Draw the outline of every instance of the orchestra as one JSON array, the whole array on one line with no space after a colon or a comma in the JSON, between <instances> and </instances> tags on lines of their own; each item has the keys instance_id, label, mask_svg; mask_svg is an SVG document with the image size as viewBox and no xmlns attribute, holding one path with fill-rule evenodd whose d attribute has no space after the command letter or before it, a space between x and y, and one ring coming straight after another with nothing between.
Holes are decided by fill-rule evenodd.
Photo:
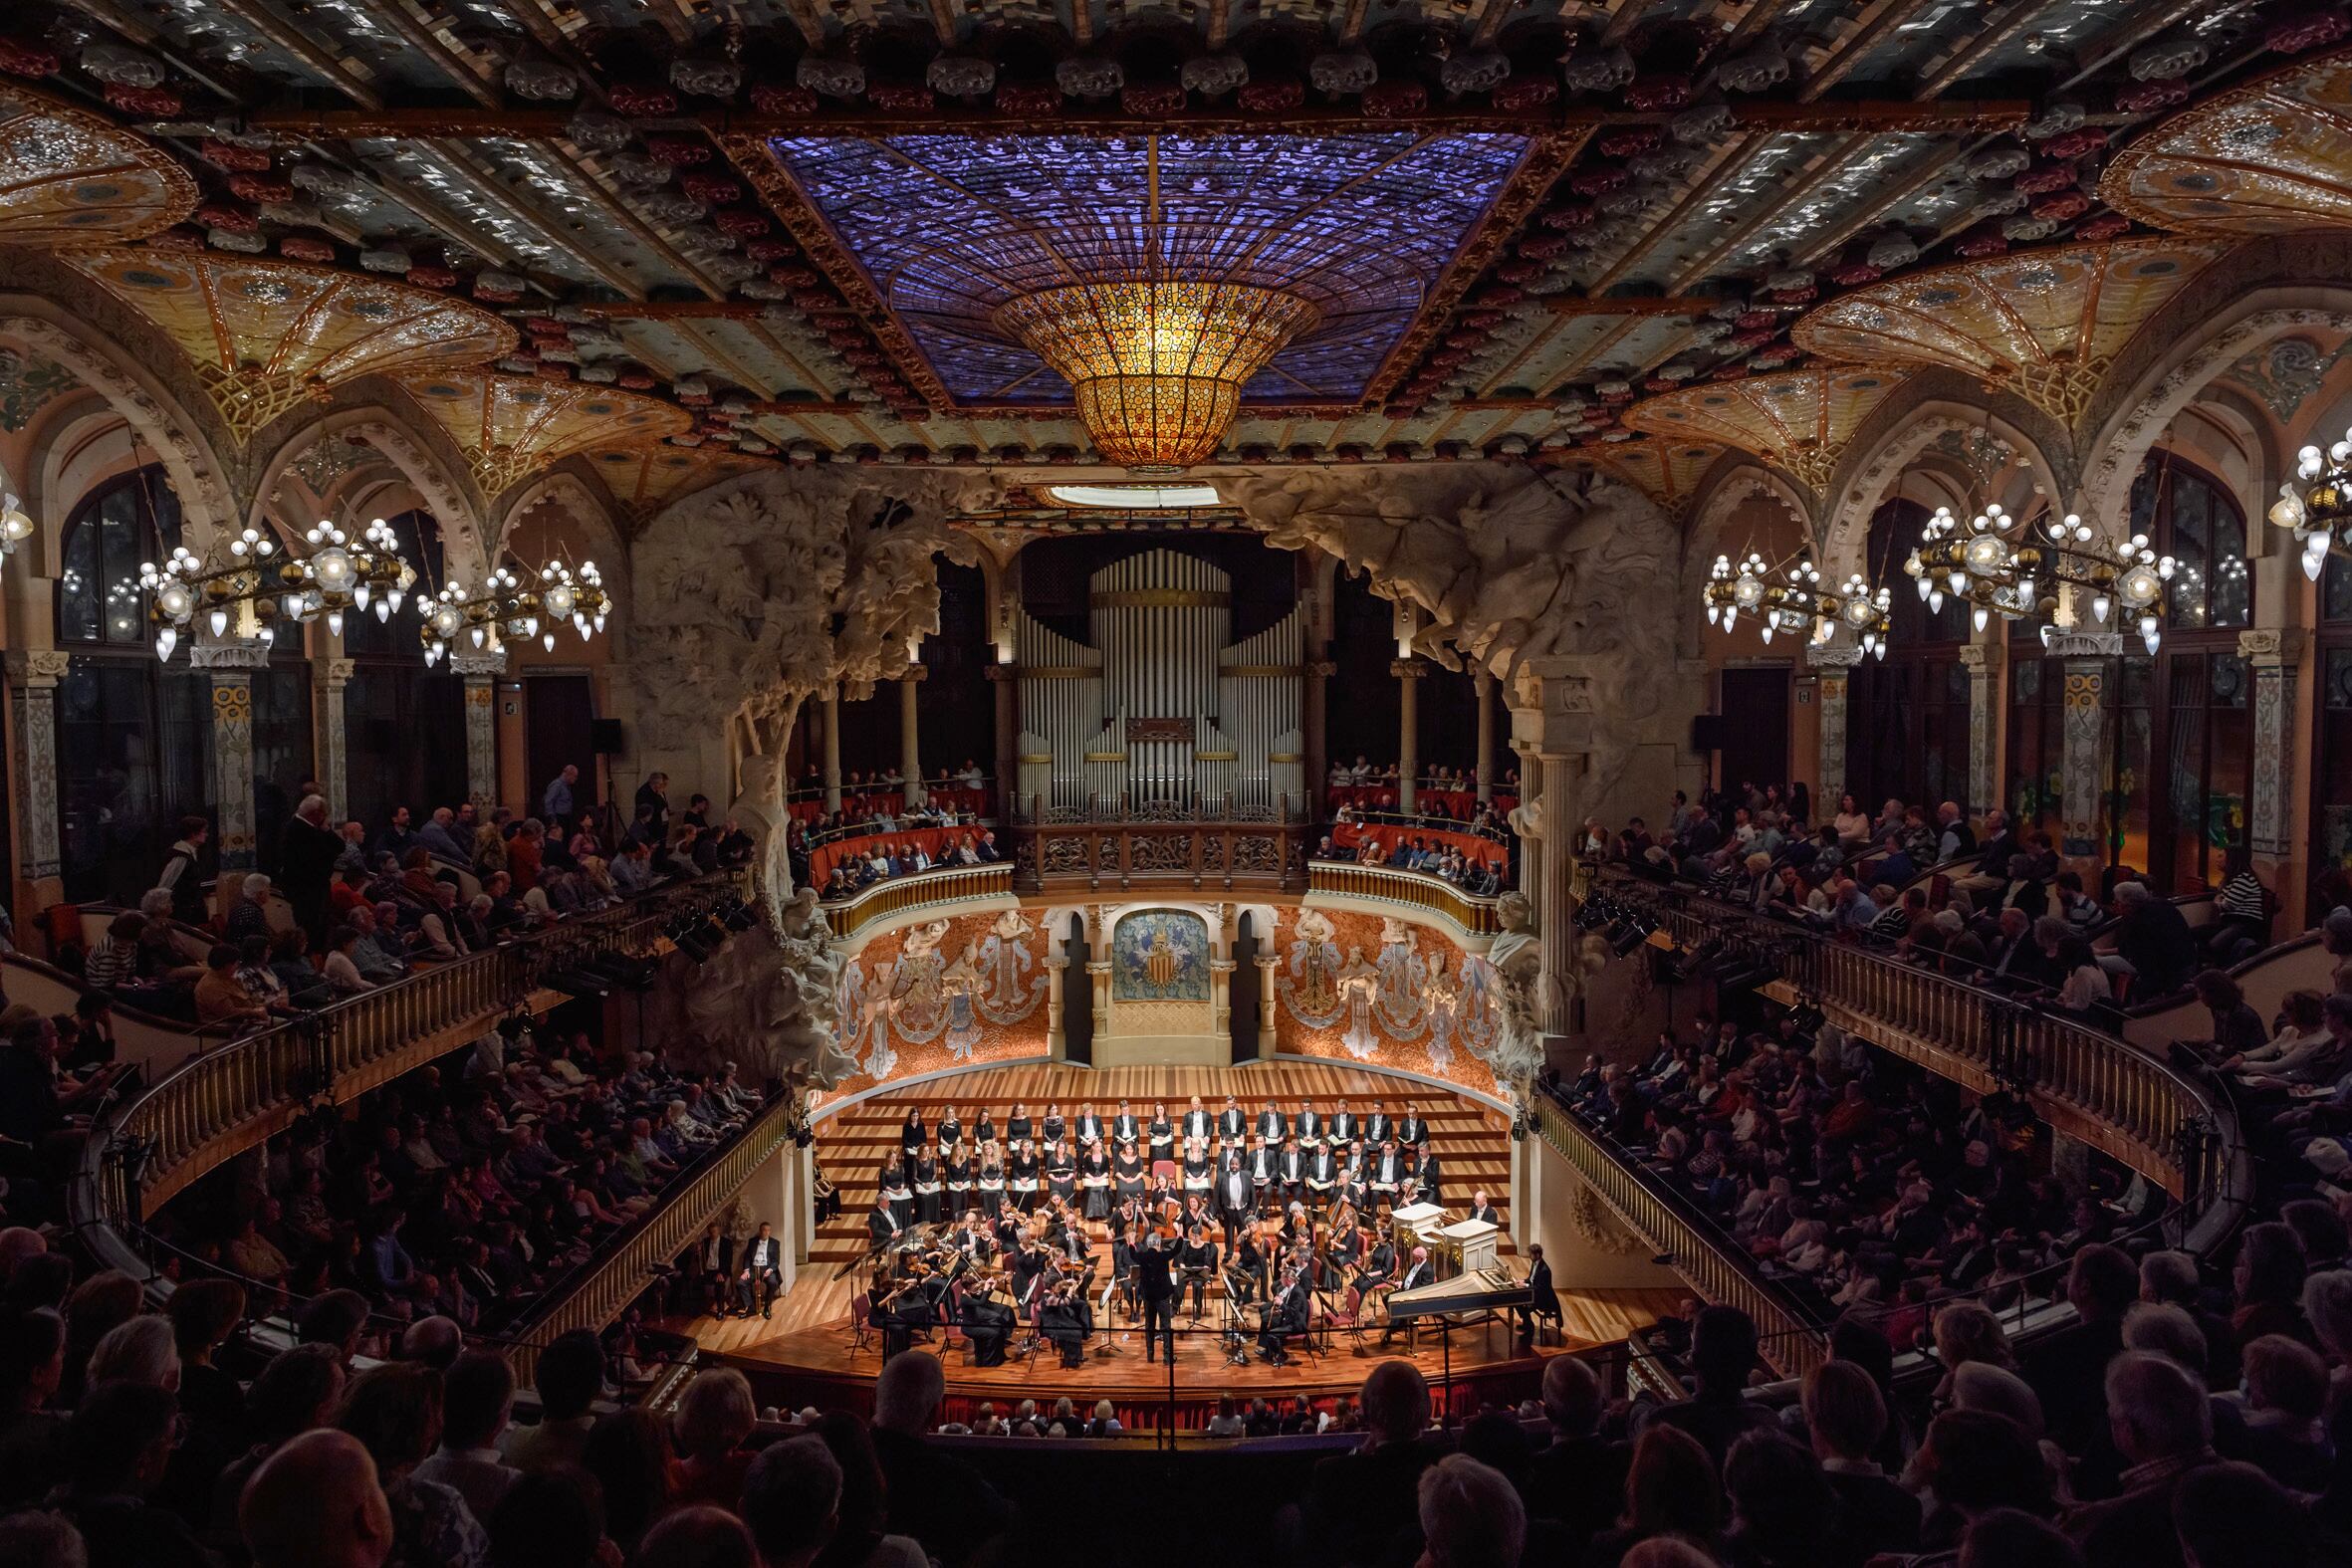
<instances>
[{"instance_id":1,"label":"orchestra","mask_svg":"<svg viewBox=\"0 0 2352 1568\"><path fill-rule=\"evenodd\" d=\"M1221 1285L1228 1354L1285 1363L1289 1341L1306 1332L1319 1297L1328 1311L1352 1292L1365 1311L1438 1277L1428 1245L1403 1243L1387 1212L1421 1201L1443 1206L1443 1176L1423 1118L1409 1106L1396 1118L1378 1101L1360 1116L1343 1101L1326 1115L1309 1098L1291 1113L1269 1101L1250 1113L1231 1095L1214 1114L1194 1095L1178 1114L1156 1101L1144 1116L1122 1099L1107 1121L1089 1101L1070 1118L1055 1103L1034 1121L1026 1104L1014 1104L1000 1135L987 1108L945 1111L934 1132L911 1107L880 1168L868 1232L866 1317L890 1350L945 1329L969 1340L974 1365L999 1366L1010 1356L1055 1352L1064 1368L1084 1365L1089 1339L1116 1319L1144 1327L1146 1361L1173 1354L1178 1311L1197 1327L1211 1312L1212 1282ZM733 1294L748 1314L764 1275L757 1241L747 1243ZM1472 1197L1470 1217L1496 1223L1499 1215L1483 1190ZM1108 1230L1108 1255L1097 1256L1087 1232L1096 1223Z\"/></svg>"}]
</instances>

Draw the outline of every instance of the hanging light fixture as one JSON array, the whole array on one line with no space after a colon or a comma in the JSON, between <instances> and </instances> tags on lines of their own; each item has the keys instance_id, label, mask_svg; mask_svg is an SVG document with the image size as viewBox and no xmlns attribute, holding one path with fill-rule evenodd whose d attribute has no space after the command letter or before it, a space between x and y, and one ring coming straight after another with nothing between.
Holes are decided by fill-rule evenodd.
<instances>
[{"instance_id":1,"label":"hanging light fixture","mask_svg":"<svg viewBox=\"0 0 2352 1568\"><path fill-rule=\"evenodd\" d=\"M2270 523L2289 530L2301 548L2300 560L2307 578L2317 581L2331 553L2352 554L2352 428L2348 428L2344 437L2325 449L2309 444L2298 452L2295 478L2281 484L2278 500L2267 511Z\"/></svg>"},{"instance_id":2,"label":"hanging light fixture","mask_svg":"<svg viewBox=\"0 0 2352 1568\"><path fill-rule=\"evenodd\" d=\"M1874 588L1858 572L1836 589L1825 587L1817 567L1803 553L1775 565L1753 552L1736 567L1729 557L1720 555L1703 589L1703 602L1709 621L1730 634L1743 614L1762 616L1761 636L1768 644L1776 633L1802 637L1815 645L1830 642L1842 627L1854 635L1865 653L1884 659L1889 640L1891 592L1883 586Z\"/></svg>"},{"instance_id":3,"label":"hanging light fixture","mask_svg":"<svg viewBox=\"0 0 2352 1568\"><path fill-rule=\"evenodd\" d=\"M1105 460L1144 473L1169 473L1195 465L1211 456L1238 414L1242 389L1289 343L1313 327L1320 315L1311 301L1275 289L1219 281L1131 279L1064 286L1015 298L994 312L995 326L1026 344L1073 386L1078 414Z\"/></svg>"},{"instance_id":4,"label":"hanging light fixture","mask_svg":"<svg viewBox=\"0 0 2352 1568\"><path fill-rule=\"evenodd\" d=\"M2152 655L2160 645L2164 587L2179 568L2172 557L2158 557L2144 534L2123 542L2104 542L2078 515L2043 512L2027 520L1991 503L1964 522L1948 507L1938 507L1903 567L1932 611L1940 611L1949 596L1970 603L1975 626L1982 631L1996 615L2011 622L2048 613L2040 632L2045 645L2056 632L2073 625L2073 601L2086 598L2095 624L2134 630Z\"/></svg>"},{"instance_id":5,"label":"hanging light fixture","mask_svg":"<svg viewBox=\"0 0 2352 1568\"><path fill-rule=\"evenodd\" d=\"M149 616L157 628L155 647L159 659L168 660L188 627L200 617L215 639L237 634L273 644L280 621L304 625L323 615L340 635L344 609L373 601L383 619L397 611L415 578L388 524L376 518L353 540L335 524L323 520L303 535L311 554L299 558L282 549L268 532L249 527L228 542L222 557L208 560L178 546L161 565L141 563L139 585L149 595Z\"/></svg>"},{"instance_id":6,"label":"hanging light fixture","mask_svg":"<svg viewBox=\"0 0 2352 1568\"><path fill-rule=\"evenodd\" d=\"M14 494L0 495L0 556L13 555L21 545L31 538L35 532L35 523Z\"/></svg>"},{"instance_id":7,"label":"hanging light fixture","mask_svg":"<svg viewBox=\"0 0 2352 1568\"><path fill-rule=\"evenodd\" d=\"M533 572L504 565L495 568L477 591L455 579L440 589L425 612L420 634L429 668L465 638L473 650L488 652L537 639L548 652L555 651L558 625L568 622L585 643L605 628L610 603L594 561L586 560L577 567L559 557Z\"/></svg>"}]
</instances>

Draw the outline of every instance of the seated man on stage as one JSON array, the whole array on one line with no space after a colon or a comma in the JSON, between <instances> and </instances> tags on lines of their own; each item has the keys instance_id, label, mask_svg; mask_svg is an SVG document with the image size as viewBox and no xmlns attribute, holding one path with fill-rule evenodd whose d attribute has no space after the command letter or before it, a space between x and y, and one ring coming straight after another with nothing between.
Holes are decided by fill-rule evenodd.
<instances>
[{"instance_id":1,"label":"seated man on stage","mask_svg":"<svg viewBox=\"0 0 2352 1568\"><path fill-rule=\"evenodd\" d=\"M1319 1209L1329 1207L1339 1176L1339 1168L1330 1148L1324 1145L1315 1148L1307 1165L1305 1183L1311 1205Z\"/></svg>"},{"instance_id":2,"label":"seated man on stage","mask_svg":"<svg viewBox=\"0 0 2352 1568\"><path fill-rule=\"evenodd\" d=\"M897 1240L906 1229L900 1222L889 1199L885 1196L878 1196L873 1210L868 1217L869 1248L877 1251L885 1248Z\"/></svg>"},{"instance_id":3,"label":"seated man on stage","mask_svg":"<svg viewBox=\"0 0 2352 1568\"><path fill-rule=\"evenodd\" d=\"M1551 1270L1539 1243L1531 1243L1529 1249L1530 1301L1528 1306L1516 1309L1521 1318L1520 1338L1524 1348L1531 1348L1538 1320L1545 1318L1557 1320L1562 1317L1562 1307L1553 1285Z\"/></svg>"},{"instance_id":4,"label":"seated man on stage","mask_svg":"<svg viewBox=\"0 0 2352 1568\"><path fill-rule=\"evenodd\" d=\"M1434 1282L1434 1273L1426 1248L1418 1245L1411 1250L1409 1265L1396 1283L1396 1291L1408 1291ZM1385 1326L1379 1344L1384 1348L1390 1344L1398 1326L1391 1322Z\"/></svg>"},{"instance_id":5,"label":"seated man on stage","mask_svg":"<svg viewBox=\"0 0 2352 1568\"><path fill-rule=\"evenodd\" d=\"M744 1316L750 1315L757 1295L762 1319L771 1317L774 1298L782 1283L781 1244L773 1235L769 1223L761 1223L753 1238L745 1246L737 1284L738 1306Z\"/></svg>"},{"instance_id":6,"label":"seated man on stage","mask_svg":"<svg viewBox=\"0 0 2352 1568\"><path fill-rule=\"evenodd\" d=\"M1259 1338L1259 1353L1271 1364L1279 1366L1287 1363L1289 1357L1285 1345L1286 1338L1306 1332L1309 1324L1309 1295L1302 1272L1292 1275L1267 1307Z\"/></svg>"},{"instance_id":7,"label":"seated man on stage","mask_svg":"<svg viewBox=\"0 0 2352 1568\"><path fill-rule=\"evenodd\" d=\"M972 1346L972 1365L982 1367L1002 1366L1006 1358L1006 1347L1016 1320L1015 1308L996 1289L971 1293L964 1298L962 1329Z\"/></svg>"}]
</instances>

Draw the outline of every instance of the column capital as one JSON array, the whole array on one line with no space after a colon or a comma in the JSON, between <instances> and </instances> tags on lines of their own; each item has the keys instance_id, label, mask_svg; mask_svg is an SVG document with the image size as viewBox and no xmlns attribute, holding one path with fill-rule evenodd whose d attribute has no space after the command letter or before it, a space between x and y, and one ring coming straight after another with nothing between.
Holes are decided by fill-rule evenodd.
<instances>
[{"instance_id":1,"label":"column capital","mask_svg":"<svg viewBox=\"0 0 2352 1568\"><path fill-rule=\"evenodd\" d=\"M2110 658L2122 656L2126 651L2125 634L2114 632L2091 632L2061 629L2052 631L2044 643L2044 651L2049 656L2063 658Z\"/></svg>"},{"instance_id":2,"label":"column capital","mask_svg":"<svg viewBox=\"0 0 2352 1568\"><path fill-rule=\"evenodd\" d=\"M1400 658L1391 661L1389 671L1392 677L1400 679L1421 679L1431 674L1431 666L1424 660L1417 658Z\"/></svg>"},{"instance_id":3,"label":"column capital","mask_svg":"<svg viewBox=\"0 0 2352 1568\"><path fill-rule=\"evenodd\" d=\"M2306 631L2297 627L2258 627L2241 630L2237 638L2237 652L2258 666L2292 665L2298 660L2306 639Z\"/></svg>"},{"instance_id":4,"label":"column capital","mask_svg":"<svg viewBox=\"0 0 2352 1568\"><path fill-rule=\"evenodd\" d=\"M51 687L68 673L71 657L66 651L55 649L10 649L4 653L5 667L10 682L21 687Z\"/></svg>"},{"instance_id":5,"label":"column capital","mask_svg":"<svg viewBox=\"0 0 2352 1568\"><path fill-rule=\"evenodd\" d=\"M926 678L928 671L926 666L918 662L909 664L899 679L911 683L917 683L922 681Z\"/></svg>"},{"instance_id":6,"label":"column capital","mask_svg":"<svg viewBox=\"0 0 2352 1568\"><path fill-rule=\"evenodd\" d=\"M331 688L340 688L348 683L355 673L355 660L349 658L334 658L322 662L322 677Z\"/></svg>"},{"instance_id":7,"label":"column capital","mask_svg":"<svg viewBox=\"0 0 2352 1568\"><path fill-rule=\"evenodd\" d=\"M1303 673L1308 676L1320 679L1326 679L1336 674L1337 666L1335 661L1327 659L1307 660L1303 667Z\"/></svg>"},{"instance_id":8,"label":"column capital","mask_svg":"<svg viewBox=\"0 0 2352 1568\"><path fill-rule=\"evenodd\" d=\"M508 653L505 646L495 648L452 650L448 656L451 670L462 676L479 676L498 677L508 672Z\"/></svg>"},{"instance_id":9,"label":"column capital","mask_svg":"<svg viewBox=\"0 0 2352 1568\"><path fill-rule=\"evenodd\" d=\"M206 631L198 635L189 646L190 667L220 671L250 671L267 668L270 658L270 647L257 637L213 637Z\"/></svg>"},{"instance_id":10,"label":"column capital","mask_svg":"<svg viewBox=\"0 0 2352 1568\"><path fill-rule=\"evenodd\" d=\"M1958 660L1963 667L1976 673L1998 668L2002 650L2001 645L1995 643L1972 642L1959 647Z\"/></svg>"},{"instance_id":11,"label":"column capital","mask_svg":"<svg viewBox=\"0 0 2352 1568\"><path fill-rule=\"evenodd\" d=\"M1828 643L1809 644L1805 650L1804 661L1807 666L1816 669L1848 669L1860 665L1867 655L1857 643L1834 640ZM1969 649L1963 648L1964 661Z\"/></svg>"}]
</instances>

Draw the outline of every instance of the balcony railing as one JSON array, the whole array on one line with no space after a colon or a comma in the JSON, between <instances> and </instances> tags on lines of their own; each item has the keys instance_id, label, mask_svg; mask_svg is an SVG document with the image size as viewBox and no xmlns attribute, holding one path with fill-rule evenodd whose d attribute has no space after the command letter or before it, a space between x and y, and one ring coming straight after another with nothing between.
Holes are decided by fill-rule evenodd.
<instances>
[{"instance_id":1,"label":"balcony railing","mask_svg":"<svg viewBox=\"0 0 2352 1568\"><path fill-rule=\"evenodd\" d=\"M1786 1002L1810 1002L1838 1026L1980 1091L2002 1087L2025 1091L2044 1120L2128 1165L2195 1210L2243 1192L2242 1155L2228 1108L2160 1059L2088 1024L1902 960L1887 952L1706 898L1691 890L1614 876L1606 880L1611 897L1655 910L1662 930L1687 951L1726 935L1779 951L1781 980L1767 988Z\"/></svg>"},{"instance_id":2,"label":"balcony railing","mask_svg":"<svg viewBox=\"0 0 2352 1568\"><path fill-rule=\"evenodd\" d=\"M223 1044L187 1061L129 1102L89 1141L84 1168L93 1219L111 1226L131 1225L223 1160L262 1141L316 1099L349 1100L432 1056L457 1047L499 1014L533 1000L535 979L551 963L578 963L595 952L648 952L669 919L741 891L740 873L727 873L656 891L632 901L416 974Z\"/></svg>"},{"instance_id":3,"label":"balcony railing","mask_svg":"<svg viewBox=\"0 0 2352 1568\"><path fill-rule=\"evenodd\" d=\"M1472 936L1491 936L1500 931L1495 898L1473 896L1445 879L1420 872L1339 861L1310 861L1308 868L1308 893L1397 906L1442 917Z\"/></svg>"},{"instance_id":4,"label":"balcony railing","mask_svg":"<svg viewBox=\"0 0 2352 1568\"><path fill-rule=\"evenodd\" d=\"M1738 1307L1756 1323L1764 1357L1782 1376L1800 1376L1827 1357L1826 1334L1789 1295L1760 1273L1754 1261L1731 1244L1712 1223L1653 1184L1630 1155L1604 1143L1547 1096L1532 1098L1534 1128L1638 1236L1671 1259L1671 1265L1708 1303Z\"/></svg>"},{"instance_id":5,"label":"balcony railing","mask_svg":"<svg viewBox=\"0 0 2352 1568\"><path fill-rule=\"evenodd\" d=\"M1187 819L1150 820L1136 818L1114 821L1058 821L1015 829L1014 852L1017 881L1025 890L1104 890L1144 886L1291 891L1305 885L1308 830L1301 822L1279 820L1213 822Z\"/></svg>"},{"instance_id":6,"label":"balcony railing","mask_svg":"<svg viewBox=\"0 0 2352 1568\"><path fill-rule=\"evenodd\" d=\"M847 898L823 904L824 915L836 938L849 940L868 927L910 911L989 897L1013 897L1013 867L1003 862L979 866L938 867L876 883Z\"/></svg>"},{"instance_id":7,"label":"balcony railing","mask_svg":"<svg viewBox=\"0 0 2352 1568\"><path fill-rule=\"evenodd\" d=\"M767 1161L792 1146L796 1124L793 1094L788 1090L772 1098L745 1128L680 1187L662 1194L661 1202L573 1275L555 1282L531 1311L510 1330L506 1353L521 1387L532 1384L538 1353L562 1334L575 1330L601 1331L646 1289L653 1270L673 1261L729 1205Z\"/></svg>"}]
</instances>

